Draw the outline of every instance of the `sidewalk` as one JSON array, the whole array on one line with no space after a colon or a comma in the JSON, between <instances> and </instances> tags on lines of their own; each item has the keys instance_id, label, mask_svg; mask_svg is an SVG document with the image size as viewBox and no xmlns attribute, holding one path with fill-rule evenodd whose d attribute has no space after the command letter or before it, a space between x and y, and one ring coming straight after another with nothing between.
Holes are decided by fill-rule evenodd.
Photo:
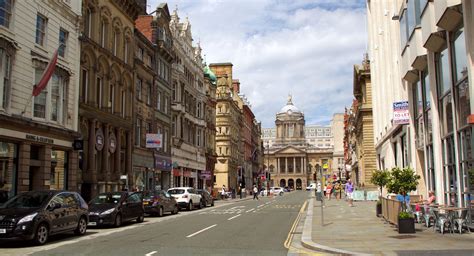
<instances>
[{"instance_id":1,"label":"sidewalk","mask_svg":"<svg viewBox=\"0 0 474 256\"><path fill-rule=\"evenodd\" d=\"M354 202L354 207L349 207L346 201L342 199L338 201L334 199L325 202L324 213L324 225L321 226L321 205L313 196L309 199L305 224L301 241L304 247L317 251L340 254L365 254L388 255L415 255L433 253L443 255L474 255L474 233L453 234L447 233L443 235L434 231L432 227L428 229L420 224L416 224L416 234L399 234L395 226L385 222L383 218L376 217L375 210L376 202Z\"/></svg>"}]
</instances>

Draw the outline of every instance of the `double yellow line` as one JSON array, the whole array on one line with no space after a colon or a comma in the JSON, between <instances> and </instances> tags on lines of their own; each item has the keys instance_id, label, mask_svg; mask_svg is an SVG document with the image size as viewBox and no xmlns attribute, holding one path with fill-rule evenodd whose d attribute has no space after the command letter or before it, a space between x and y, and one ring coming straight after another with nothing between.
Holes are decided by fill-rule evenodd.
<instances>
[{"instance_id":1,"label":"double yellow line","mask_svg":"<svg viewBox=\"0 0 474 256\"><path fill-rule=\"evenodd\" d=\"M289 249L292 240L294 235L294 231L295 231L300 220L303 215L304 211L305 208L308 202L307 200L306 200L300 209L300 210L290 230L286 240L285 239L284 247L288 249Z\"/></svg>"}]
</instances>

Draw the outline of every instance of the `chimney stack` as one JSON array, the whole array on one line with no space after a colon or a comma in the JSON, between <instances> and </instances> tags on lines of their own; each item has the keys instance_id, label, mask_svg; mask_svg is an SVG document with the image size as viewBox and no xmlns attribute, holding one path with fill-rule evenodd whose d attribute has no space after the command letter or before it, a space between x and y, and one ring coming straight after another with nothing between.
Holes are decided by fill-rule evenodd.
<instances>
[{"instance_id":1,"label":"chimney stack","mask_svg":"<svg viewBox=\"0 0 474 256\"><path fill-rule=\"evenodd\" d=\"M234 79L232 80L233 90L235 94L239 94L240 92L240 81L238 79Z\"/></svg>"}]
</instances>

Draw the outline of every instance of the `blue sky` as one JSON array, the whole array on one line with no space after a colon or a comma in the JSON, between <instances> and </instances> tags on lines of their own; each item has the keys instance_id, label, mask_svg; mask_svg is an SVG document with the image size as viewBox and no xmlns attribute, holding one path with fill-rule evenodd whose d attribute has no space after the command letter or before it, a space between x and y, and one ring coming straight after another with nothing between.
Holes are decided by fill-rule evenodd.
<instances>
[{"instance_id":1,"label":"blue sky","mask_svg":"<svg viewBox=\"0 0 474 256\"><path fill-rule=\"evenodd\" d=\"M293 94L293 103L304 112L307 124L329 124L333 114L343 112L345 106L350 106L352 101L353 73L353 65L361 63L366 49L367 35L365 0L182 0L167 1L171 13L178 5L178 15L183 21L187 16L191 23L194 42L200 41L207 63L232 62L234 66L234 78L241 81L241 93L245 94L252 105L252 109L257 119L262 122L262 126L266 128L274 126L275 114L286 104L288 93ZM152 12L161 1L148 0L148 11Z\"/></svg>"}]
</instances>

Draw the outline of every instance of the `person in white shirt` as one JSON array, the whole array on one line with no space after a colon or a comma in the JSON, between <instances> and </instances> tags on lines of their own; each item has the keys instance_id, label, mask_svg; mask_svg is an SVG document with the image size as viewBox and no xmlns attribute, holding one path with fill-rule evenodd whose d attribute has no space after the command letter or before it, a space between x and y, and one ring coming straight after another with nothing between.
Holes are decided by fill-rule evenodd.
<instances>
[{"instance_id":1,"label":"person in white shirt","mask_svg":"<svg viewBox=\"0 0 474 256\"><path fill-rule=\"evenodd\" d=\"M256 185L254 185L253 190L253 200L257 199L258 200L259 200L258 195L258 187L257 189Z\"/></svg>"}]
</instances>

